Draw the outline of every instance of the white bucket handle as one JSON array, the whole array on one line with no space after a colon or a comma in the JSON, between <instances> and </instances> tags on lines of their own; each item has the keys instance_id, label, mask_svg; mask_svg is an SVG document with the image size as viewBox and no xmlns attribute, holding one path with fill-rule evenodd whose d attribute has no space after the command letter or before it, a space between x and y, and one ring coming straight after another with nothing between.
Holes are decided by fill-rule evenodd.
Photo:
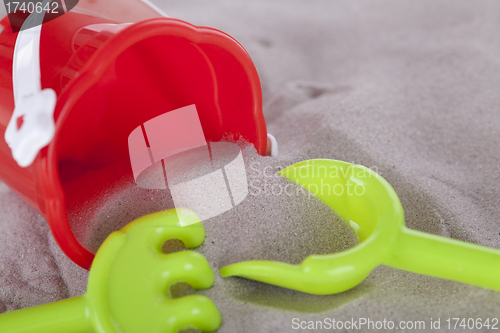
<instances>
[{"instance_id":1,"label":"white bucket handle","mask_svg":"<svg viewBox=\"0 0 500 333\"><path fill-rule=\"evenodd\" d=\"M4 138L11 150L14 160L22 167L26 167L32 164L41 149L51 143L55 133L55 127L54 114L57 98L55 91L51 89L41 89L40 55L40 43L42 24L46 13L43 9L39 14L35 11L28 16L19 33L15 45L13 63L13 84L15 108L6 130ZM137 2L147 6L160 16L168 16L147 0L138 0ZM43 0L42 8L49 4L53 0ZM18 125L22 118L22 125ZM27 29L28 25L33 27Z\"/></svg>"},{"instance_id":2,"label":"white bucket handle","mask_svg":"<svg viewBox=\"0 0 500 333\"><path fill-rule=\"evenodd\" d=\"M15 108L5 133L5 140L12 152L14 160L22 167L26 167L32 164L41 149L48 145L53 139L55 132L54 114L57 98L55 91L51 89L41 89L40 54L40 42L42 25L45 15L43 9L40 13L34 12L29 15L18 34L14 50L13 65L13 85ZM42 7L43 8L53 0L43 0ZM28 29L22 29L29 26L34 26ZM22 118L22 125L18 125Z\"/></svg>"}]
</instances>

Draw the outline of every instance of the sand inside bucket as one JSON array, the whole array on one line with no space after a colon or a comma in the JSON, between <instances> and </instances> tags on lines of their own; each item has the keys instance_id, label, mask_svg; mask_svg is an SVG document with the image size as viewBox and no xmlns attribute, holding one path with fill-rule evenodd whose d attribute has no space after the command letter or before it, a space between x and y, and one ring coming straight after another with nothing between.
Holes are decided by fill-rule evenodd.
<instances>
[{"instance_id":1,"label":"sand inside bucket","mask_svg":"<svg viewBox=\"0 0 500 333\"><path fill-rule=\"evenodd\" d=\"M248 186L248 195L241 203L221 214L203 221L208 235L217 235L217 243L206 242L200 252L211 258L210 262L216 267L232 262L254 259L278 260L298 264L308 255L333 253L347 249L357 244L360 240L350 226L335 214L331 208L302 187L275 173L283 168L278 159L258 155L252 145L240 141L241 149L245 164L246 175ZM176 207L169 189L145 189L134 184L112 187L93 201L78 206L70 215L75 227L76 235L88 249L95 252L110 233L121 228L131 221L146 214ZM210 168L202 159L196 160L196 153L191 153L181 157L185 160L182 164L172 165L178 175L169 172L169 185L174 186L174 179L180 183L206 175ZM152 188L164 186L164 178L155 176L158 170L153 170L142 181L143 187L146 182ZM213 159L216 170L230 163L234 158L234 152L227 151ZM210 210L223 203L217 198L205 197L204 203L196 203ZM239 236L243 231L245 236Z\"/></svg>"}]
</instances>

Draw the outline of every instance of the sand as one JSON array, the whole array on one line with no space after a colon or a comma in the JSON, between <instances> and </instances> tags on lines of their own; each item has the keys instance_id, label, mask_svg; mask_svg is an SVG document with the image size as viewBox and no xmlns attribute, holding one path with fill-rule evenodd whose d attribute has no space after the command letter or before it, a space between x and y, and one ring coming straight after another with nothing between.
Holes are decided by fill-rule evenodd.
<instances>
[{"instance_id":1,"label":"sand","mask_svg":"<svg viewBox=\"0 0 500 333\"><path fill-rule=\"evenodd\" d=\"M500 37L500 4L495 1L313 1L176 1L155 1L169 15L200 25L214 26L234 36L250 52L261 78L268 129L280 142L280 156L275 159L257 157L248 150L245 154L246 163L255 159L278 169L307 158L331 158L362 164L376 169L396 190L405 211L406 223L410 228L500 249L500 153L500 112ZM428 331L430 319L440 318L443 332L446 318L496 318L500 304L500 293L481 288L379 266L360 286L338 295L314 296L237 278L223 279L217 276L213 288L200 292L214 300L223 315L223 324L218 332L293 332L292 320L354 319L424 321ZM206 224L206 243L199 248L215 270L229 263L250 259L270 259L296 263L308 254L342 250L357 243L354 235L317 200L298 194L295 198L272 196L250 196L237 208ZM87 272L73 264L58 249L43 219L4 185L0 186L0 310L12 310L78 295L85 291ZM280 184L284 179L272 176L264 178L271 184ZM250 170L249 180L256 179Z\"/></svg>"}]
</instances>

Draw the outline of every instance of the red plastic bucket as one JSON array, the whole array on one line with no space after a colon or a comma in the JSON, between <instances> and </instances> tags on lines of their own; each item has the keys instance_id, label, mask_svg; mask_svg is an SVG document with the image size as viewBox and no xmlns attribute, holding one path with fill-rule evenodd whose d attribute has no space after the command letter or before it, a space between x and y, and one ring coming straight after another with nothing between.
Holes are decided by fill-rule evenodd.
<instances>
[{"instance_id":1,"label":"red plastic bucket","mask_svg":"<svg viewBox=\"0 0 500 333\"><path fill-rule=\"evenodd\" d=\"M248 54L240 44L227 34L211 28L197 27L177 19L155 18L133 24L124 24L83 12L73 11L42 25L40 44L41 87L53 89L57 96L54 117L56 123L55 134L49 145L41 150L29 167L23 168L13 159L11 150L3 138L14 109L12 66L17 33L13 33L7 18L2 19L0 40L0 179L42 215L48 222L56 240L64 252L77 264L88 269L95 255L79 244L68 221L67 207L97 196L101 188L110 187L132 174L127 140L130 133L146 121L172 110L195 104L206 141L213 142L224 140L244 140L252 143L260 154L266 154L267 134L262 109L261 88L257 72Z\"/></svg>"}]
</instances>

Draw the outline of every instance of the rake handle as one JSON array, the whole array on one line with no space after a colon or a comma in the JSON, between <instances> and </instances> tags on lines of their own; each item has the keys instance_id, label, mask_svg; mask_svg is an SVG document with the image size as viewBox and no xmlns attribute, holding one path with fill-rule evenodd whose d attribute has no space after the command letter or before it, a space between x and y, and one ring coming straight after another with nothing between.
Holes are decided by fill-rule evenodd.
<instances>
[{"instance_id":1,"label":"rake handle","mask_svg":"<svg viewBox=\"0 0 500 333\"><path fill-rule=\"evenodd\" d=\"M69 299L47 304L0 314L0 332L5 333L90 333L94 331L91 323L89 311L88 312L85 298L79 297Z\"/></svg>"},{"instance_id":2,"label":"rake handle","mask_svg":"<svg viewBox=\"0 0 500 333\"><path fill-rule=\"evenodd\" d=\"M471 243L461 241L404 228L395 245L392 257L384 265L412 272L470 284L495 290L500 291L500 251L496 249Z\"/></svg>"}]
</instances>

